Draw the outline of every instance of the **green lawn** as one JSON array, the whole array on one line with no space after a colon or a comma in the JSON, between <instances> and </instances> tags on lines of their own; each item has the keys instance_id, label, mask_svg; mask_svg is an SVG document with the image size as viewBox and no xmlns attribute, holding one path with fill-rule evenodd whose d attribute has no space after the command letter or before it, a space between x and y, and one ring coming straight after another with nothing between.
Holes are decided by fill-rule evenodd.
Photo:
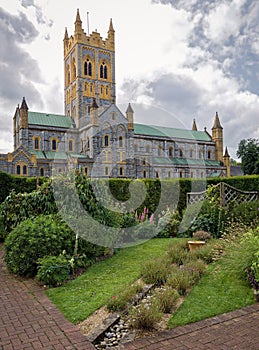
<instances>
[{"instance_id":1,"label":"green lawn","mask_svg":"<svg viewBox=\"0 0 259 350\"><path fill-rule=\"evenodd\" d=\"M115 294L117 290L125 288L139 278L141 265L145 260L162 255L166 250L172 239L153 239L143 244L127 248L121 250L115 255L108 259L93 265L83 275L61 287L50 289L46 292L49 297L65 316L69 320L75 324L85 319L96 310L105 304L110 297ZM180 239L174 239L175 242Z\"/></svg>"},{"instance_id":2,"label":"green lawn","mask_svg":"<svg viewBox=\"0 0 259 350\"><path fill-rule=\"evenodd\" d=\"M236 274L226 269L224 262L224 257L217 262L210 265L205 274L200 281L200 283L194 287L189 295L184 301L184 302L172 317L169 322L169 329L179 325L183 325L187 324L220 314L244 307L253 303L253 292L251 288L244 280L237 278Z\"/></svg>"}]
</instances>

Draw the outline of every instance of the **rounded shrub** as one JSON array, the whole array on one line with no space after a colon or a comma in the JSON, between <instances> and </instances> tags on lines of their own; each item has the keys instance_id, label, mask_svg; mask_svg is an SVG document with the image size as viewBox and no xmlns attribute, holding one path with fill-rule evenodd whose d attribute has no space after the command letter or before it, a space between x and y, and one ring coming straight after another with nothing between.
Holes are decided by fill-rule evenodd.
<instances>
[{"instance_id":1,"label":"rounded shrub","mask_svg":"<svg viewBox=\"0 0 259 350\"><path fill-rule=\"evenodd\" d=\"M37 280L44 283L45 285L52 286L56 286L60 285L65 281L68 279L70 271L70 266L67 260L64 255L61 255L57 256L46 256L43 258L38 259L37 264L38 262L38 271L36 277Z\"/></svg>"},{"instance_id":2,"label":"rounded shrub","mask_svg":"<svg viewBox=\"0 0 259 350\"><path fill-rule=\"evenodd\" d=\"M42 215L32 219L27 219L17 226L7 237L5 243L5 261L9 270L14 273L23 276L34 276L37 272L37 263L38 259L48 255L59 255L64 249L67 254L73 255L75 235L67 225L67 224L55 215Z\"/></svg>"},{"instance_id":3,"label":"rounded shrub","mask_svg":"<svg viewBox=\"0 0 259 350\"><path fill-rule=\"evenodd\" d=\"M5 229L2 217L1 216L0 214L0 242L3 242L6 238L8 234L8 233Z\"/></svg>"}]
</instances>

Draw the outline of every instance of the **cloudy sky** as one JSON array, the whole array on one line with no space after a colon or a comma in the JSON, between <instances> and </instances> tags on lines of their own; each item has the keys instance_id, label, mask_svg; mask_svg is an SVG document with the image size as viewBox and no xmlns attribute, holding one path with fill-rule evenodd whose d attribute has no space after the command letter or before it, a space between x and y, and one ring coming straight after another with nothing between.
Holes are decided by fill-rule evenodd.
<instances>
[{"instance_id":1,"label":"cloudy sky","mask_svg":"<svg viewBox=\"0 0 259 350\"><path fill-rule=\"evenodd\" d=\"M0 153L12 151L12 118L16 107L25 95L30 110L63 114L63 39L65 26L70 36L73 34L76 9L79 8L85 31L87 31L87 12L89 12L89 22L90 32L96 29L106 39L110 18L112 18L116 35L116 66L117 100L119 106L129 102L154 106L156 111L160 108L166 112L158 119L158 113L147 115L135 115L136 122L176 126L176 121L180 121L185 128L191 128L193 118L196 118L198 128L202 130L206 126L210 132L216 111L218 111L224 131L225 143L228 147L232 158L236 158L237 145L242 138L259 138L259 0L253 0L79 0L0 0Z\"/></svg>"}]
</instances>

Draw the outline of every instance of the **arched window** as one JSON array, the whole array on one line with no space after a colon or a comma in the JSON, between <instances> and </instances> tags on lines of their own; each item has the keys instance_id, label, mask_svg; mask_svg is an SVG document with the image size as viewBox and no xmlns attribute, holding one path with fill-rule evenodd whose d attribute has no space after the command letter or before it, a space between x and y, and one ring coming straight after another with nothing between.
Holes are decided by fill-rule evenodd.
<instances>
[{"instance_id":1,"label":"arched window","mask_svg":"<svg viewBox=\"0 0 259 350\"><path fill-rule=\"evenodd\" d=\"M179 157L182 158L183 156L183 150L181 148L179 151Z\"/></svg>"},{"instance_id":2,"label":"arched window","mask_svg":"<svg viewBox=\"0 0 259 350\"><path fill-rule=\"evenodd\" d=\"M100 66L100 78L105 79L109 78L108 77L108 70L107 65L103 62Z\"/></svg>"},{"instance_id":3,"label":"arched window","mask_svg":"<svg viewBox=\"0 0 259 350\"><path fill-rule=\"evenodd\" d=\"M107 67L108 66L104 65L104 79L107 79Z\"/></svg>"},{"instance_id":4,"label":"arched window","mask_svg":"<svg viewBox=\"0 0 259 350\"><path fill-rule=\"evenodd\" d=\"M88 65L86 61L84 64L84 75L88 75Z\"/></svg>"},{"instance_id":5,"label":"arched window","mask_svg":"<svg viewBox=\"0 0 259 350\"><path fill-rule=\"evenodd\" d=\"M190 158L193 158L193 151L194 150L190 149Z\"/></svg>"},{"instance_id":6,"label":"arched window","mask_svg":"<svg viewBox=\"0 0 259 350\"><path fill-rule=\"evenodd\" d=\"M70 152L73 151L73 140L69 140L69 150Z\"/></svg>"},{"instance_id":7,"label":"arched window","mask_svg":"<svg viewBox=\"0 0 259 350\"><path fill-rule=\"evenodd\" d=\"M72 79L74 80L76 77L76 67L75 60L73 57L72 71Z\"/></svg>"},{"instance_id":8,"label":"arched window","mask_svg":"<svg viewBox=\"0 0 259 350\"><path fill-rule=\"evenodd\" d=\"M208 154L208 159L211 159L211 151L209 149Z\"/></svg>"},{"instance_id":9,"label":"arched window","mask_svg":"<svg viewBox=\"0 0 259 350\"><path fill-rule=\"evenodd\" d=\"M110 136L106 135L104 137L104 145L105 147L109 146L109 137Z\"/></svg>"},{"instance_id":10,"label":"arched window","mask_svg":"<svg viewBox=\"0 0 259 350\"><path fill-rule=\"evenodd\" d=\"M146 152L149 153L150 151L150 145L147 145L146 148Z\"/></svg>"},{"instance_id":11,"label":"arched window","mask_svg":"<svg viewBox=\"0 0 259 350\"><path fill-rule=\"evenodd\" d=\"M143 174L143 178L146 178L146 171L144 169Z\"/></svg>"},{"instance_id":12,"label":"arched window","mask_svg":"<svg viewBox=\"0 0 259 350\"><path fill-rule=\"evenodd\" d=\"M25 165L23 165L23 175L27 175L27 166Z\"/></svg>"},{"instance_id":13,"label":"arched window","mask_svg":"<svg viewBox=\"0 0 259 350\"><path fill-rule=\"evenodd\" d=\"M84 170L85 170L85 174L87 177L88 173L88 168L86 166Z\"/></svg>"},{"instance_id":14,"label":"arched window","mask_svg":"<svg viewBox=\"0 0 259 350\"><path fill-rule=\"evenodd\" d=\"M119 147L123 147L123 138L121 135L119 138Z\"/></svg>"},{"instance_id":15,"label":"arched window","mask_svg":"<svg viewBox=\"0 0 259 350\"><path fill-rule=\"evenodd\" d=\"M52 141L52 150L55 151L57 150L57 142L54 138Z\"/></svg>"},{"instance_id":16,"label":"arched window","mask_svg":"<svg viewBox=\"0 0 259 350\"><path fill-rule=\"evenodd\" d=\"M105 175L108 176L109 174L109 168L107 167L105 167Z\"/></svg>"},{"instance_id":17,"label":"arched window","mask_svg":"<svg viewBox=\"0 0 259 350\"><path fill-rule=\"evenodd\" d=\"M37 136L34 140L34 148L35 150L39 150L40 148L39 142L39 138Z\"/></svg>"},{"instance_id":18,"label":"arched window","mask_svg":"<svg viewBox=\"0 0 259 350\"><path fill-rule=\"evenodd\" d=\"M173 148L171 147L169 147L169 157L173 157Z\"/></svg>"},{"instance_id":19,"label":"arched window","mask_svg":"<svg viewBox=\"0 0 259 350\"><path fill-rule=\"evenodd\" d=\"M20 165L17 165L16 171L17 175L20 175L21 173L21 169Z\"/></svg>"},{"instance_id":20,"label":"arched window","mask_svg":"<svg viewBox=\"0 0 259 350\"><path fill-rule=\"evenodd\" d=\"M92 64L90 61L88 64L88 75L91 76L92 76Z\"/></svg>"},{"instance_id":21,"label":"arched window","mask_svg":"<svg viewBox=\"0 0 259 350\"><path fill-rule=\"evenodd\" d=\"M160 173L156 172L156 178L159 178L159 174Z\"/></svg>"},{"instance_id":22,"label":"arched window","mask_svg":"<svg viewBox=\"0 0 259 350\"><path fill-rule=\"evenodd\" d=\"M124 171L123 167L120 167L119 170L119 175L122 176L124 175Z\"/></svg>"},{"instance_id":23,"label":"arched window","mask_svg":"<svg viewBox=\"0 0 259 350\"><path fill-rule=\"evenodd\" d=\"M168 174L168 178L171 178L171 172L169 170Z\"/></svg>"},{"instance_id":24,"label":"arched window","mask_svg":"<svg viewBox=\"0 0 259 350\"><path fill-rule=\"evenodd\" d=\"M159 146L158 149L158 156L162 156L162 152L163 150L161 146Z\"/></svg>"},{"instance_id":25,"label":"arched window","mask_svg":"<svg viewBox=\"0 0 259 350\"><path fill-rule=\"evenodd\" d=\"M40 176L44 176L44 168L40 168Z\"/></svg>"}]
</instances>

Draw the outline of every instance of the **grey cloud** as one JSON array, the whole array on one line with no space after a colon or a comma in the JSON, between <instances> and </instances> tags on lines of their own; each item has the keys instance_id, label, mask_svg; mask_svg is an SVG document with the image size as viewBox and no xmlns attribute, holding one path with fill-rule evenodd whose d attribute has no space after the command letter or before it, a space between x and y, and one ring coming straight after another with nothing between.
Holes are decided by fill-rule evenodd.
<instances>
[{"instance_id":1,"label":"grey cloud","mask_svg":"<svg viewBox=\"0 0 259 350\"><path fill-rule=\"evenodd\" d=\"M258 108L256 104L250 106L243 104L233 97L233 101L227 102L224 101L224 90L222 93L222 103L215 104L214 96L203 90L190 78L184 75L162 74L159 78L151 82L140 80L125 80L121 90L128 96L128 101L136 102L139 97L149 97L155 104L168 112L167 114L159 112L159 117L155 114L149 113L149 115L143 117L143 113L139 115L136 113L136 121L149 124L157 124L174 127L180 127L176 124L178 120L187 129L191 128L193 118L196 118L198 129L202 131L205 126L210 134L216 111L218 111L222 125L224 129L224 136L225 146L228 146L231 156L236 159L236 153L237 146L242 138L249 138L259 126L259 122L256 118Z\"/></svg>"},{"instance_id":2,"label":"grey cloud","mask_svg":"<svg viewBox=\"0 0 259 350\"><path fill-rule=\"evenodd\" d=\"M36 18L38 24L45 24L50 27L53 25L53 21L51 20L46 19L46 18L43 14L42 8L36 4L34 0L21 0L21 4L24 8L33 7L35 8L35 12Z\"/></svg>"},{"instance_id":3,"label":"grey cloud","mask_svg":"<svg viewBox=\"0 0 259 350\"><path fill-rule=\"evenodd\" d=\"M0 75L1 79L0 84L0 94L1 98L0 111L0 119L1 131L5 130L10 131L12 127L12 116L17 104L20 103L23 96L27 96L28 102L30 104L38 103L38 105L41 105L41 98L39 93L33 84L35 82L41 82L42 80L39 67L36 61L24 50L20 44L32 42L38 36L38 32L32 23L27 18L24 14L13 15L0 8L0 40L1 44L0 53Z\"/></svg>"},{"instance_id":4,"label":"grey cloud","mask_svg":"<svg viewBox=\"0 0 259 350\"><path fill-rule=\"evenodd\" d=\"M227 76L234 76L239 80L241 89L247 89L254 93L259 94L258 85L257 74L259 66L258 58L259 44L259 1L247 0L239 6L237 2L231 0L227 2L223 0L152 0L152 3L169 4L177 10L184 10L188 13L190 21L194 20L198 16L199 20L195 21L195 25L193 31L188 40L189 48L198 47L204 52L206 52L206 58L210 54L212 59L217 62ZM216 12L224 3L229 9L233 8L233 13L228 13L232 18L227 18L221 17L222 22L220 27L217 28L219 37L212 38L210 34L215 35L215 32L211 32L211 20ZM200 57L195 64L191 61L191 68L200 67L204 62L204 57ZM222 66L227 58L233 63L229 66ZM229 20L234 20L235 25L229 28ZM182 64L190 67L189 61Z\"/></svg>"},{"instance_id":5,"label":"grey cloud","mask_svg":"<svg viewBox=\"0 0 259 350\"><path fill-rule=\"evenodd\" d=\"M203 92L201 88L191 79L184 75L166 74L162 74L160 77L152 81L146 81L128 80L123 82L122 89L128 97L128 100L135 102L143 97L147 97L157 105L168 111L169 114L174 116L175 120L179 120L184 125L189 128L196 113L200 107L201 99ZM156 117L149 119L148 123L152 122L157 124L157 120ZM159 117L159 122L168 122L168 120L161 120Z\"/></svg>"}]
</instances>

